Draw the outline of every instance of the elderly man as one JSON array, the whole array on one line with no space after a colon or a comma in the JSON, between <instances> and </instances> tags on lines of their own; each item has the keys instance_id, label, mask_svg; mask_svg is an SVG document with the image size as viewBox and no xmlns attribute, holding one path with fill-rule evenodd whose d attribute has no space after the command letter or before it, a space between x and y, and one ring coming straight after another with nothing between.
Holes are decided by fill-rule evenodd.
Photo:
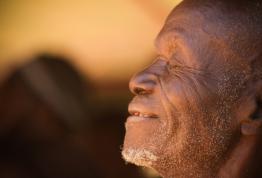
<instances>
[{"instance_id":1,"label":"elderly man","mask_svg":"<svg viewBox=\"0 0 262 178\"><path fill-rule=\"evenodd\" d=\"M261 141L262 103L262 2L253 0L185 0L173 10L156 40L156 49L159 56L152 64L132 78L130 82L130 89L135 95L129 106L130 117L126 120L126 134L122 154L125 160L134 164L155 169L164 177L169 178L178 177L211 178L262 177L261 171L262 153Z\"/></svg>"}]
</instances>

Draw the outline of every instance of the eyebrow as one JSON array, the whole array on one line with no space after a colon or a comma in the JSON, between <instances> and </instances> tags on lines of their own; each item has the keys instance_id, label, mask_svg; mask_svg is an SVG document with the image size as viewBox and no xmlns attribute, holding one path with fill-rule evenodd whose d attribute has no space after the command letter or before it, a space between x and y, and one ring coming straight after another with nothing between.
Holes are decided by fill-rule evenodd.
<instances>
[{"instance_id":1,"label":"eyebrow","mask_svg":"<svg viewBox=\"0 0 262 178\"><path fill-rule=\"evenodd\" d=\"M167 26L167 30L163 31L161 31L159 35L158 35L154 41L154 45L156 49L159 49L159 44L163 43L167 43L167 44L171 42L172 44L174 40L175 41L180 40L184 41L186 39L184 38L186 31L186 29L182 27L176 27L178 26L172 28L168 28ZM165 41L166 42L161 42L166 38L168 39L163 41Z\"/></svg>"}]
</instances>

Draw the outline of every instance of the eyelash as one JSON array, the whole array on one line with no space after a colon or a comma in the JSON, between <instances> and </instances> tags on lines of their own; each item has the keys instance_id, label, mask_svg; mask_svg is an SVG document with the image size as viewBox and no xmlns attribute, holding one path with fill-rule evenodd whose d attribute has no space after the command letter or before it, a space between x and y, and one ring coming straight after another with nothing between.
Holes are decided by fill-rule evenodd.
<instances>
[{"instance_id":1,"label":"eyelash","mask_svg":"<svg viewBox=\"0 0 262 178\"><path fill-rule=\"evenodd\" d=\"M177 70L180 68L181 68L181 66L177 64L172 64L169 60L167 63L167 68L170 70L178 69Z\"/></svg>"},{"instance_id":2,"label":"eyelash","mask_svg":"<svg viewBox=\"0 0 262 178\"><path fill-rule=\"evenodd\" d=\"M169 72L179 72L182 67L181 65L176 62L172 61L172 62L166 58L162 56L160 56L157 58L165 61L166 61L167 64L166 65ZM173 60L175 59L170 59Z\"/></svg>"}]
</instances>

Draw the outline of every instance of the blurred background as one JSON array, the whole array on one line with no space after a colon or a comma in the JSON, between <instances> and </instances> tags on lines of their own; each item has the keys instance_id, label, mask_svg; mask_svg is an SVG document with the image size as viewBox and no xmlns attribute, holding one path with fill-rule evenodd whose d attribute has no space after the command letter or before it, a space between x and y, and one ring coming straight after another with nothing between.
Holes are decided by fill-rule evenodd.
<instances>
[{"instance_id":1,"label":"blurred background","mask_svg":"<svg viewBox=\"0 0 262 178\"><path fill-rule=\"evenodd\" d=\"M143 178L158 177L154 173L125 163L121 157L121 147L124 136L124 123L127 116L127 105L132 97L128 90L128 82L133 73L140 70L155 58L154 39L161 28L167 15L182 0L109 0L103 1L83 0L0 0L0 178L85 178L89 177L100 178Z\"/></svg>"}]
</instances>

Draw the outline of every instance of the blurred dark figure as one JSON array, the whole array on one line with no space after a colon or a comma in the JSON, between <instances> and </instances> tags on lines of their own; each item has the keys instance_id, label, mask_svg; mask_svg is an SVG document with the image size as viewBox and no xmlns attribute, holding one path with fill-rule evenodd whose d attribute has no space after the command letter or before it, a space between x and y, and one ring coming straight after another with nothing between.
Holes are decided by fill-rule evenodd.
<instances>
[{"instance_id":1,"label":"blurred dark figure","mask_svg":"<svg viewBox=\"0 0 262 178\"><path fill-rule=\"evenodd\" d=\"M136 178L140 177L138 170L132 167L124 167L120 157L120 152L119 143L121 143L123 133L119 133L117 129L123 125L113 125L118 122L111 122L112 124L101 123L109 118L99 118L103 112L93 98L92 101L93 91L91 85L79 75L79 74L65 59L56 56L42 55L16 71L4 82L0 88L0 177L3 178L111 178L123 177L128 178ZM100 115L95 113L100 111Z\"/></svg>"}]
</instances>

